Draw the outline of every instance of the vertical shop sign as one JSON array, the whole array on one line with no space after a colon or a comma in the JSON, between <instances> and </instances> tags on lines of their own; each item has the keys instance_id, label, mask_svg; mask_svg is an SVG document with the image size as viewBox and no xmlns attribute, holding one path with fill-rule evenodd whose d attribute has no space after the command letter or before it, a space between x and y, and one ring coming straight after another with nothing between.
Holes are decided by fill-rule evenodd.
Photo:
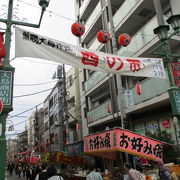
<instances>
[{"instance_id":1,"label":"vertical shop sign","mask_svg":"<svg viewBox=\"0 0 180 180\"><path fill-rule=\"evenodd\" d=\"M180 63L171 63L172 70L174 78L174 83L175 81L176 86L180 87Z\"/></svg>"},{"instance_id":2,"label":"vertical shop sign","mask_svg":"<svg viewBox=\"0 0 180 180\"><path fill-rule=\"evenodd\" d=\"M12 77L12 73L13 72L9 71L0 70L0 99L2 99L3 105L10 105L12 104L11 100L12 102L12 91L11 93L12 85L12 81L13 83L12 79L13 75Z\"/></svg>"},{"instance_id":3,"label":"vertical shop sign","mask_svg":"<svg viewBox=\"0 0 180 180\"><path fill-rule=\"evenodd\" d=\"M128 109L132 110L134 107L134 102L132 90L125 90L125 94L127 109Z\"/></svg>"},{"instance_id":4,"label":"vertical shop sign","mask_svg":"<svg viewBox=\"0 0 180 180\"><path fill-rule=\"evenodd\" d=\"M168 91L171 101L170 100L171 104L172 110L173 115L178 116L180 115L180 88L175 87L171 87Z\"/></svg>"},{"instance_id":5,"label":"vertical shop sign","mask_svg":"<svg viewBox=\"0 0 180 180\"><path fill-rule=\"evenodd\" d=\"M85 137L84 150L85 153L105 152L110 151L119 151L126 152L130 154L136 155L147 158L155 160L162 161L162 155L163 145L160 141L156 141L147 137L139 135L133 132L128 131L123 129L118 128L116 129L111 130L101 133L95 134L88 136Z\"/></svg>"}]
</instances>

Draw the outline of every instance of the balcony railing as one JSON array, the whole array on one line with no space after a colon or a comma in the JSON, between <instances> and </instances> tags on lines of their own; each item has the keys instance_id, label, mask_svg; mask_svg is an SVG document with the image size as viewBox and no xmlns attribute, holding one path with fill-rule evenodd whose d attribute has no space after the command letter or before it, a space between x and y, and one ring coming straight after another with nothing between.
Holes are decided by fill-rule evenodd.
<instances>
[{"instance_id":1,"label":"balcony railing","mask_svg":"<svg viewBox=\"0 0 180 180\"><path fill-rule=\"evenodd\" d=\"M135 6L135 5L141 1L143 0L126 0L118 10L113 17L114 25L115 29L121 21L123 21L124 18L131 12L132 12L132 10Z\"/></svg>"},{"instance_id":2,"label":"balcony railing","mask_svg":"<svg viewBox=\"0 0 180 180\"><path fill-rule=\"evenodd\" d=\"M132 91L134 103L134 105L136 105L143 102L153 98L162 94L166 92L169 88L169 84L168 80L161 79L155 78L145 79L141 84L140 82L142 89L142 93L141 95L137 95L135 88L130 89L132 90ZM127 108L126 102L125 100L125 105ZM124 100L125 98L125 93L124 95Z\"/></svg>"},{"instance_id":3,"label":"balcony railing","mask_svg":"<svg viewBox=\"0 0 180 180\"><path fill-rule=\"evenodd\" d=\"M87 119L88 123L91 123L100 119L108 116L112 114L111 106L111 102L110 100L106 102L91 110L87 113Z\"/></svg>"},{"instance_id":4,"label":"balcony railing","mask_svg":"<svg viewBox=\"0 0 180 180\"><path fill-rule=\"evenodd\" d=\"M100 72L101 71L96 71L96 73L95 71L89 80L85 82L85 90L86 92L90 90L91 89L103 79L108 75L108 73Z\"/></svg>"},{"instance_id":5,"label":"balcony railing","mask_svg":"<svg viewBox=\"0 0 180 180\"><path fill-rule=\"evenodd\" d=\"M80 8L80 15L82 15L82 14L85 10L87 6L90 1L91 0L84 0Z\"/></svg>"},{"instance_id":6,"label":"balcony railing","mask_svg":"<svg viewBox=\"0 0 180 180\"><path fill-rule=\"evenodd\" d=\"M85 22L85 29L86 29L85 33L82 37L82 40L85 36L86 38L86 35L89 31L90 27L91 29L95 21L99 16L101 13L101 7L100 2L99 2L94 10L91 15L90 17L89 15L89 19Z\"/></svg>"},{"instance_id":7,"label":"balcony railing","mask_svg":"<svg viewBox=\"0 0 180 180\"><path fill-rule=\"evenodd\" d=\"M155 17L150 21L139 31L133 36L131 42L127 47L123 47L118 51L118 55L123 56L132 56L136 53L141 49L144 47L154 39L157 35L156 36L153 32L153 28L154 30L158 25L157 18ZM165 15L164 17L165 21L167 18ZM173 29L170 29L170 33L172 30Z\"/></svg>"}]
</instances>

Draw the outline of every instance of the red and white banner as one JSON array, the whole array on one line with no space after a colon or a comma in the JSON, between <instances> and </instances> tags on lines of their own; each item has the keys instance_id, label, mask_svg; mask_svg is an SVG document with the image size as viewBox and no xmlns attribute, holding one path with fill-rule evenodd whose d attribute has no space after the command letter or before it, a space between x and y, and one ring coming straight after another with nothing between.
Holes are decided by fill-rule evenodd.
<instances>
[{"instance_id":1,"label":"red and white banner","mask_svg":"<svg viewBox=\"0 0 180 180\"><path fill-rule=\"evenodd\" d=\"M84 152L88 154L93 154L105 152L111 152L120 151L125 152L131 154L149 159L156 160L162 162L163 148L163 143L157 140L152 139L148 137L140 135L130 131L124 129L118 128L110 130L99 133L94 134L84 137Z\"/></svg>"},{"instance_id":2,"label":"red and white banner","mask_svg":"<svg viewBox=\"0 0 180 180\"><path fill-rule=\"evenodd\" d=\"M131 76L153 77L157 78L161 78L165 79L166 77L165 73L162 59L158 58L140 58L124 57L116 55L101 52L83 48L59 41L46 37L18 28L16 28L15 37L15 57L26 57L39 58L56 62L66 64L80 68L89 69L96 71L100 71L109 73L126 75Z\"/></svg>"}]
</instances>

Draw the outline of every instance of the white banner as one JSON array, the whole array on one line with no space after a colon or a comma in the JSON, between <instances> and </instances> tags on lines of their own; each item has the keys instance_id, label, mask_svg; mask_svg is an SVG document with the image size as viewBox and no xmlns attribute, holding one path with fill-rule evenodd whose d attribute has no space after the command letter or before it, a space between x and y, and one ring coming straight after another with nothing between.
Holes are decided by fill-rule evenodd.
<instances>
[{"instance_id":1,"label":"white banner","mask_svg":"<svg viewBox=\"0 0 180 180\"><path fill-rule=\"evenodd\" d=\"M123 57L116 55L101 52L83 48L59 41L46 37L18 28L16 28L15 37L15 57L28 57L39 58L78 67L79 68L90 69L96 71L100 71L109 73L126 75L131 76L137 76L150 77L161 78L165 79L166 78L162 59L158 58L141 58Z\"/></svg>"}]
</instances>

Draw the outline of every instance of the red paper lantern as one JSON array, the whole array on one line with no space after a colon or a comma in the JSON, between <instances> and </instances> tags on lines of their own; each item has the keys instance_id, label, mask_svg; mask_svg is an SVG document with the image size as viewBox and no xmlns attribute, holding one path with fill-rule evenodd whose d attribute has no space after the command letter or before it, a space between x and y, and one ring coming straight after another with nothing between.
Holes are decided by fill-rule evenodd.
<instances>
[{"instance_id":1,"label":"red paper lantern","mask_svg":"<svg viewBox=\"0 0 180 180\"><path fill-rule=\"evenodd\" d=\"M131 39L130 35L129 35L125 33L124 33L120 35L119 34L118 41L120 45L125 47L130 44L131 40Z\"/></svg>"},{"instance_id":2,"label":"red paper lantern","mask_svg":"<svg viewBox=\"0 0 180 180\"><path fill-rule=\"evenodd\" d=\"M82 36L84 34L85 30L85 26L82 24L78 22L76 22L72 24L71 29L72 34L78 37Z\"/></svg>"},{"instance_id":3,"label":"red paper lantern","mask_svg":"<svg viewBox=\"0 0 180 180\"><path fill-rule=\"evenodd\" d=\"M142 93L142 88L140 84L138 82L135 86L136 91L138 95L141 95Z\"/></svg>"},{"instance_id":4,"label":"red paper lantern","mask_svg":"<svg viewBox=\"0 0 180 180\"><path fill-rule=\"evenodd\" d=\"M4 37L3 39L4 32L0 32L0 59L4 58L6 55L6 50L4 44Z\"/></svg>"},{"instance_id":5,"label":"red paper lantern","mask_svg":"<svg viewBox=\"0 0 180 180\"><path fill-rule=\"evenodd\" d=\"M80 129L80 123L76 123L76 130L79 131Z\"/></svg>"},{"instance_id":6,"label":"red paper lantern","mask_svg":"<svg viewBox=\"0 0 180 180\"><path fill-rule=\"evenodd\" d=\"M107 108L108 113L111 113L111 104L109 104L108 103Z\"/></svg>"},{"instance_id":7,"label":"red paper lantern","mask_svg":"<svg viewBox=\"0 0 180 180\"><path fill-rule=\"evenodd\" d=\"M108 32L104 32L106 31L102 30L97 33L97 38L100 43L107 43L110 39L110 33Z\"/></svg>"},{"instance_id":8,"label":"red paper lantern","mask_svg":"<svg viewBox=\"0 0 180 180\"><path fill-rule=\"evenodd\" d=\"M3 109L3 103L1 99L0 100L0 115Z\"/></svg>"}]
</instances>

